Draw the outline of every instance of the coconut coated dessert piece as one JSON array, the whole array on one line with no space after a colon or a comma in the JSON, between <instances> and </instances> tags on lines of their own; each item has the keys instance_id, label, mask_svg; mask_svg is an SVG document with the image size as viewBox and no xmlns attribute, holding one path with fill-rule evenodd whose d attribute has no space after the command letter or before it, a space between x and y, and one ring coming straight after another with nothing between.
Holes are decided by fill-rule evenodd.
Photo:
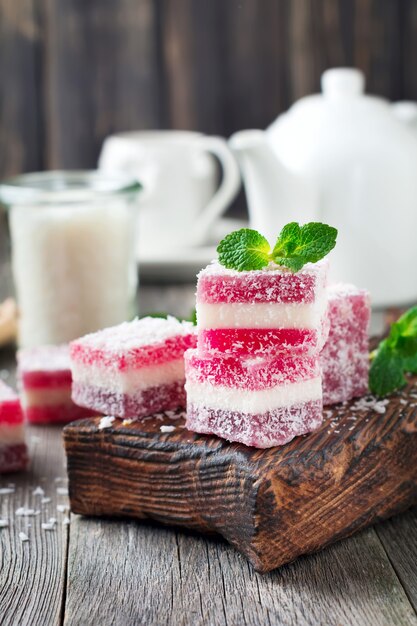
<instances>
[{"instance_id":1,"label":"coconut coated dessert piece","mask_svg":"<svg viewBox=\"0 0 417 626\"><path fill-rule=\"evenodd\" d=\"M213 262L199 273L197 285L197 297L198 347L201 352L208 354L229 354L247 356L274 356L278 350L314 354L322 348L327 337L326 299L327 259L314 264L307 264L297 273L272 263L262 270L241 272L225 268L217 262Z\"/></svg>"},{"instance_id":2,"label":"coconut coated dessert piece","mask_svg":"<svg viewBox=\"0 0 417 626\"><path fill-rule=\"evenodd\" d=\"M322 424L322 385L318 358L314 356L283 355L273 358L254 358L203 356L196 350L188 350L185 355L187 406L187 416L186 425L189 430L200 433L215 434L229 441L239 442L259 448L267 448L285 444L296 436L313 431Z\"/></svg>"},{"instance_id":3,"label":"coconut coated dessert piece","mask_svg":"<svg viewBox=\"0 0 417 626\"><path fill-rule=\"evenodd\" d=\"M22 407L28 422L37 424L56 423L67 423L74 420L90 416L97 413L76 405L71 398L71 390L72 378L70 366L69 345L54 346L50 345L19 350L17 354L18 368L18 377L22 403Z\"/></svg>"},{"instance_id":4,"label":"coconut coated dessert piece","mask_svg":"<svg viewBox=\"0 0 417 626\"><path fill-rule=\"evenodd\" d=\"M330 328L328 338L320 356L323 381L323 404L328 405L346 401L363 395L368 392L369 359L369 325L371 309L369 293L364 289L360 289L352 285L344 284L338 284L328 287L328 312Z\"/></svg>"},{"instance_id":5,"label":"coconut coated dessert piece","mask_svg":"<svg viewBox=\"0 0 417 626\"><path fill-rule=\"evenodd\" d=\"M0 473L12 472L25 469L28 463L28 455L25 437L23 413L18 395L8 386L4 382L0 380Z\"/></svg>"},{"instance_id":6,"label":"coconut coated dessert piece","mask_svg":"<svg viewBox=\"0 0 417 626\"><path fill-rule=\"evenodd\" d=\"M73 380L72 398L77 404L110 416L121 417L142 417L161 411L185 407L184 372L184 351L196 345L196 328L189 322L181 322L171 316L166 319L147 317L90 334L70 344L71 365Z\"/></svg>"}]
</instances>

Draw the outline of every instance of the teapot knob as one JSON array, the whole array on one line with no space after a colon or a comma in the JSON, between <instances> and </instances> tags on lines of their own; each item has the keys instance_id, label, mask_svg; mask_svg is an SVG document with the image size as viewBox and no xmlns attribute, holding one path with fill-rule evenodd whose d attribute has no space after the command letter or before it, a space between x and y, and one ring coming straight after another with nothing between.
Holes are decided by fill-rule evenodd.
<instances>
[{"instance_id":1,"label":"teapot knob","mask_svg":"<svg viewBox=\"0 0 417 626\"><path fill-rule=\"evenodd\" d=\"M325 71L322 75L321 82L322 91L325 96L336 97L356 96L361 94L364 92L365 84L365 77L362 71L352 68L334 68Z\"/></svg>"}]
</instances>

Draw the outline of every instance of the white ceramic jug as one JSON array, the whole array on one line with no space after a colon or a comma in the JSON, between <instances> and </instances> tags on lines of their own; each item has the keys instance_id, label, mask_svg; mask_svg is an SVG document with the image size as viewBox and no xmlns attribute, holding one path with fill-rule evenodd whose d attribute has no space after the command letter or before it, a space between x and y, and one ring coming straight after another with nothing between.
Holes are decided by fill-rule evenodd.
<instances>
[{"instance_id":1,"label":"white ceramic jug","mask_svg":"<svg viewBox=\"0 0 417 626\"><path fill-rule=\"evenodd\" d=\"M321 220L339 228L338 244L332 255L333 279L351 282L370 288L374 305L401 305L417 300L417 133L407 116L401 115L386 100L364 94L364 76L359 70L346 68L327 70L322 77L322 93L303 98L277 119L266 131L252 130L239 132L231 137L230 144L240 163L249 205L251 224L273 240L285 222Z\"/></svg>"},{"instance_id":2,"label":"white ceramic jug","mask_svg":"<svg viewBox=\"0 0 417 626\"><path fill-rule=\"evenodd\" d=\"M108 137L105 141L99 160L99 168L109 171L120 171L137 177L144 186L139 219L139 254L154 252L156 246L174 248L199 245L205 242L209 229L215 220L224 213L238 192L241 182L238 166L236 160L224 139L186 131L145 131L122 133ZM222 181L218 189L215 157L219 160L223 171Z\"/></svg>"}]
</instances>

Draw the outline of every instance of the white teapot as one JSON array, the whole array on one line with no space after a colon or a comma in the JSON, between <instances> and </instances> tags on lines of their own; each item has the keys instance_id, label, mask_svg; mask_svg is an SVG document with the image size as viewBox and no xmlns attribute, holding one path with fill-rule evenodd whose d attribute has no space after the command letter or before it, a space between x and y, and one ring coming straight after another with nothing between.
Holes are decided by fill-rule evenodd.
<instances>
[{"instance_id":1,"label":"white teapot","mask_svg":"<svg viewBox=\"0 0 417 626\"><path fill-rule=\"evenodd\" d=\"M327 70L322 77L322 94L303 97L265 131L255 130L240 131L231 137L230 144L239 161L245 184L252 226L267 236L272 244L282 226L289 221L323 221L339 228L338 244L332 255L332 278L370 288L375 306L402 305L417 300L417 132L406 115L401 115L384 99L364 94L364 75L356 69L340 68Z\"/></svg>"}]
</instances>

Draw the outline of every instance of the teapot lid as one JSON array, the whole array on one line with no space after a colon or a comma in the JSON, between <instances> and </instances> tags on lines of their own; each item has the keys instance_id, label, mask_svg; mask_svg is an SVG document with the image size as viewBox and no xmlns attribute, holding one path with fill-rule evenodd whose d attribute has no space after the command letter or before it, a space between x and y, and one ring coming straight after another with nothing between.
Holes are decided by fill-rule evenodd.
<instances>
[{"instance_id":1,"label":"teapot lid","mask_svg":"<svg viewBox=\"0 0 417 626\"><path fill-rule=\"evenodd\" d=\"M321 86L323 94L327 97L333 98L355 96L363 94L365 89L365 77L362 71L354 68L333 68L327 70L322 74L321 81Z\"/></svg>"}]
</instances>

